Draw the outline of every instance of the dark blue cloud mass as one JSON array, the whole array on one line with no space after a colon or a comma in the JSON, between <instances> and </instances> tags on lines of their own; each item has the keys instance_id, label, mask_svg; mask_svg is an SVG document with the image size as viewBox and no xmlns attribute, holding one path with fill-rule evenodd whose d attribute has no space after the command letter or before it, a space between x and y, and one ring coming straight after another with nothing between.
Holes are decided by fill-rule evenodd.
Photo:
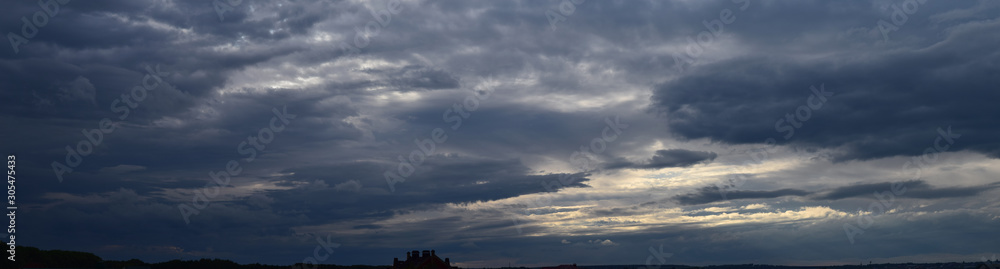
<instances>
[{"instance_id":1,"label":"dark blue cloud mass","mask_svg":"<svg viewBox=\"0 0 1000 269\"><path fill-rule=\"evenodd\" d=\"M877 0L873 1L567 1L259 1L140 0L99 2L46 0L9 2L0 11L0 27L7 38L0 49L0 152L17 156L18 245L91 252L105 259L157 261L221 257L243 263L292 264L313 256L317 236L340 245L324 263L384 265L412 249L433 249L460 267L545 266L560 264L644 264L652 246L674 254L664 264L788 264L829 265L874 262L969 261L994 254L1000 219L1000 124L1000 75L1000 4L996 1ZM844 231L848 224L864 232Z\"/></svg>"}]
</instances>

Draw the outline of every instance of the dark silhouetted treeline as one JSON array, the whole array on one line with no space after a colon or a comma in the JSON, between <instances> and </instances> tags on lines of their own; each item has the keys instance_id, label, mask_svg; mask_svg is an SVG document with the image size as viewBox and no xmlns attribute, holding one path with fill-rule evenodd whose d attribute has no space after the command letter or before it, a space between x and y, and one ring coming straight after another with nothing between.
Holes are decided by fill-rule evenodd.
<instances>
[{"instance_id":1,"label":"dark silhouetted treeline","mask_svg":"<svg viewBox=\"0 0 1000 269\"><path fill-rule=\"evenodd\" d=\"M390 266L350 265L304 265L300 264L286 265L238 264L232 261L219 259L181 260L174 260L157 263L146 263L137 259L122 261L105 260L94 254L86 252L55 250L42 250L32 247L21 246L16 248L16 262L11 262L5 258L9 255L4 255L4 266L0 268L80 268L119 269L123 268L138 269L146 268L153 269L304 269L390 269ZM984 269L996 268L995 261L981 262L913 263L905 263L867 264L831 266L790 266L755 264L743 264L700 266L670 265L653 266L639 265L601 265L579 266L580 269ZM540 269L538 268L525 268L503 267L499 269Z\"/></svg>"},{"instance_id":2,"label":"dark silhouetted treeline","mask_svg":"<svg viewBox=\"0 0 1000 269\"><path fill-rule=\"evenodd\" d=\"M22 246L16 248L16 261L12 262L8 260L9 254L5 252L4 259L7 266L3 268L98 268L103 260L99 257L91 253L74 251L52 250L39 250L38 248Z\"/></svg>"},{"instance_id":3,"label":"dark silhouetted treeline","mask_svg":"<svg viewBox=\"0 0 1000 269\"><path fill-rule=\"evenodd\" d=\"M146 263L137 259L122 261L104 260L94 254L85 252L56 250L41 250L37 248L24 246L16 248L16 262L11 262L5 258L10 255L5 255L4 268L87 268L110 269L133 268L168 269L293 269L388 269L389 266L354 265L350 266L336 265L307 265L297 264L292 266L284 265L240 264L228 260L214 259L186 260L174 260L157 263Z\"/></svg>"}]
</instances>

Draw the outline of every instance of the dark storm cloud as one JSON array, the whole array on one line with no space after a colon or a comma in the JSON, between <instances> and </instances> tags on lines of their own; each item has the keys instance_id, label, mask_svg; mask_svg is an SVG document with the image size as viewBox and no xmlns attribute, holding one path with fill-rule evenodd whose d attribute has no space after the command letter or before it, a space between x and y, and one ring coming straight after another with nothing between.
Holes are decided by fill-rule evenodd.
<instances>
[{"instance_id":1,"label":"dark storm cloud","mask_svg":"<svg viewBox=\"0 0 1000 269\"><path fill-rule=\"evenodd\" d=\"M379 225L358 225L353 227L353 228L358 229L378 229L383 227Z\"/></svg>"},{"instance_id":2,"label":"dark storm cloud","mask_svg":"<svg viewBox=\"0 0 1000 269\"><path fill-rule=\"evenodd\" d=\"M448 89L460 87L458 79L451 74L445 71L421 66L412 65L392 70L366 69L360 71L365 73L382 75L387 77L389 82L389 86L405 91L421 89Z\"/></svg>"},{"instance_id":3,"label":"dark storm cloud","mask_svg":"<svg viewBox=\"0 0 1000 269\"><path fill-rule=\"evenodd\" d=\"M911 190L927 189L931 187L925 182L921 180L913 180L915 181L910 181L895 183L888 182L876 183L867 183L841 187L836 188L816 197L817 199L828 200L835 200L853 197L865 196L869 196L876 192L890 191L894 189L906 190L908 192Z\"/></svg>"},{"instance_id":4,"label":"dark storm cloud","mask_svg":"<svg viewBox=\"0 0 1000 269\"><path fill-rule=\"evenodd\" d=\"M674 167L687 167L702 163L708 163L715 159L718 155L713 152L695 151L680 149L670 149L668 150L657 150L652 158L643 163L633 163L625 161L612 163L605 166L606 169L634 168L641 169L656 169Z\"/></svg>"},{"instance_id":5,"label":"dark storm cloud","mask_svg":"<svg viewBox=\"0 0 1000 269\"><path fill-rule=\"evenodd\" d=\"M830 56L801 60L783 56L780 52L762 52L706 64L690 70L685 76L655 87L652 101L674 133L687 138L706 138L729 143L760 143L772 137L782 144L789 143L808 147L835 148L844 150L834 158L838 161L871 159L900 155L919 155L934 142L938 129L952 127L955 134L968 134L947 150L971 150L999 158L1000 148L990 139L1000 134L1000 129L989 122L1000 115L988 100L996 100L1000 95L995 89L1000 82L995 74L1000 71L994 63L1000 56L981 39L1000 29L1000 22L990 21L955 26L934 42L919 43L914 45L883 44L831 50ZM810 87L825 88L832 96L818 96ZM781 36L792 37L809 33L784 30ZM758 36L745 36L750 42L761 41ZM806 52L816 48L801 48Z\"/></svg>"},{"instance_id":6,"label":"dark storm cloud","mask_svg":"<svg viewBox=\"0 0 1000 269\"><path fill-rule=\"evenodd\" d=\"M908 198L929 199L934 199L958 197L967 197L976 196L981 193L995 189L1000 186L996 183L987 184L978 186L960 187L934 187L921 180L892 183L888 182L878 183L870 183L858 184L836 188L818 195L813 199L822 200L836 200L855 197L874 197L875 192L882 193L899 189L902 194L896 196Z\"/></svg>"},{"instance_id":7,"label":"dark storm cloud","mask_svg":"<svg viewBox=\"0 0 1000 269\"><path fill-rule=\"evenodd\" d=\"M488 155L496 157L517 158L526 154L536 154L566 160L582 146L588 146L595 137L600 138L608 120L614 120L615 116L584 111L576 112L567 112L553 111L547 108L508 102L500 100L514 90L504 86L497 88L491 98L480 102L480 107L469 115L468 119L445 121L441 114L471 94L471 90L456 94L429 97L427 102L403 108L399 113L408 124L409 128L376 133L391 143L398 143L412 148L414 138L425 137L434 128L443 128L449 131L449 139L440 145L445 149L455 150L468 155ZM615 153L623 151L617 142L608 142L607 150L603 153L609 158ZM643 127L630 125L620 136L639 135L639 132L629 132ZM631 119L627 118L619 118L621 123L629 124ZM520 145L531 145L524 148ZM454 117L454 112L448 117Z\"/></svg>"},{"instance_id":8,"label":"dark storm cloud","mask_svg":"<svg viewBox=\"0 0 1000 269\"><path fill-rule=\"evenodd\" d=\"M298 262L312 251L316 240L298 240L304 229L329 232L343 245L333 263L383 264L402 247L434 247L458 261L478 261L490 256L526 263L640 263L649 246L680 246L678 262L758 260L780 252L816 260L855 258L829 242L843 238L837 220L800 230L790 222L757 225L749 232L737 225L706 228L697 224L645 223L628 218L666 208L668 203L643 203L641 207L592 205L609 190L595 188L572 198L575 205L539 208L502 204L526 195L558 195L595 184L593 175L578 172L569 186L545 184L577 171L548 172L601 134L606 119L618 116L630 126L598 156L613 168L651 169L695 166L727 157L702 148L658 150L653 156L633 156L660 141L706 138L704 143L759 143L770 136L785 145L844 149L838 160L862 160L897 155L916 155L935 142L936 128L951 126L961 137L948 151L969 150L996 155L996 95L995 8L986 3L930 1L884 44L874 22L890 15L869 2L749 1L745 11L737 1L682 1L660 2L585 1L553 29L545 16L564 2L403 2L402 9L356 56L346 57L339 42L350 42L385 2L243 1L220 19L211 1L164 1L70 2L15 53L5 42L0 57L0 120L16 131L3 133L2 151L18 153L21 195L35 217L25 219L26 235L38 247L93 251L107 259L162 260L212 258L283 264ZM209 181L208 172L222 170L228 160L242 160L236 146L268 125L273 107L298 115L212 203L185 225L176 207ZM51 161L64 159L65 147L83 139L80 130L94 128L102 117L117 117L110 104L141 83L146 67L158 66L170 75L60 184L52 177ZM886 228L911 231L946 229L952 238L926 236L944 248L985 248L963 228L982 236L995 233L987 213L970 211L926 215L926 222L886 221ZM785 197L805 197L825 202L868 197L885 183L850 185L809 192L790 182L768 190L727 191L727 199L739 202ZM449 140L390 193L383 174L433 128L449 129ZM736 22L726 25L717 48L707 51L681 73L674 69L674 55L725 9L735 12ZM774 122L807 103L811 84L836 93L786 142ZM441 115L471 93L469 88L488 76L498 81L497 91L455 129ZM903 197L954 202L995 190L996 184L970 187L936 187L917 181ZM514 221L507 215L522 209L537 215L583 213L568 222L592 216L575 235L553 231L567 222ZM40 11L36 2L11 2L0 11L2 32L21 33L21 18ZM667 199L685 206L721 201L718 190L707 187ZM907 253L908 247L875 244L857 247L857 252L872 257ZM637 231L607 232L617 224L638 227ZM648 115L648 99L663 118ZM970 8L968 17L944 12ZM869 238L892 241L889 232ZM806 238L801 247L788 238ZM601 202L628 204L632 201L610 200Z\"/></svg>"},{"instance_id":9,"label":"dark storm cloud","mask_svg":"<svg viewBox=\"0 0 1000 269\"><path fill-rule=\"evenodd\" d=\"M925 199L958 198L963 197L972 197L980 194L1000 187L995 184L988 185L967 187L928 188L926 189L917 189L908 194L911 197Z\"/></svg>"},{"instance_id":10,"label":"dark storm cloud","mask_svg":"<svg viewBox=\"0 0 1000 269\"><path fill-rule=\"evenodd\" d=\"M747 190L727 191L723 194L717 186L707 186L699 189L695 192L686 194L678 195L671 199L683 205L695 205L730 200L755 199L767 199L788 196L805 196L810 194L810 192L796 189L783 189L767 191L757 191Z\"/></svg>"},{"instance_id":11,"label":"dark storm cloud","mask_svg":"<svg viewBox=\"0 0 1000 269\"><path fill-rule=\"evenodd\" d=\"M331 186L335 184L356 180L362 187L358 193L346 193L330 188L307 185L293 191L277 191L270 195L276 197L277 203L289 203L287 207L293 207L297 204L313 204L320 207L331 204L356 203L360 205L343 208L359 213L400 209L413 210L445 203L463 203L495 200L543 191L542 182L557 181L562 174L529 175L530 169L517 160L492 160L451 154L449 155L437 155L427 158L406 181L395 184L395 192L390 192L384 175L385 171L396 171L395 163L389 165L364 162L325 165L321 167L306 167L289 169L282 172L295 174L286 178L276 179L286 186L294 186L304 183L322 181ZM583 183L589 180L582 174L577 174L573 177L581 179L569 185L556 188L589 187ZM350 218L349 214L338 218Z\"/></svg>"},{"instance_id":12,"label":"dark storm cloud","mask_svg":"<svg viewBox=\"0 0 1000 269\"><path fill-rule=\"evenodd\" d=\"M215 15L211 6L199 1L177 1L168 6L152 1L133 1L125 3L68 4L61 6L49 23L38 29L37 36L21 46L17 54L10 49L0 50L0 66L4 71L0 86L11 90L3 92L4 109L17 113L63 117L79 117L96 118L108 116L112 100L128 92L141 81L144 67L160 65L171 75L165 78L180 93L174 94L193 96L168 98L154 92L150 98L158 101L144 104L143 110L152 111L154 115L172 114L195 105L191 97L204 97L223 84L231 71L294 52L297 47L278 45L267 48L249 48L241 51L223 52L209 49L210 46L223 45L239 38L215 35L221 33L236 35L254 27L245 25L240 28L214 32L210 30L223 27L209 15ZM97 90L84 98L69 98L60 85L80 80L85 79ZM3 11L13 20L41 10L34 2ZM202 41L185 40L193 36L205 37ZM3 25L20 26L21 22L17 20ZM97 102L81 102L80 99L91 99ZM164 27L158 27L153 22L164 23ZM148 117L142 115L131 119ZM107 53L96 53L102 49Z\"/></svg>"},{"instance_id":13,"label":"dark storm cloud","mask_svg":"<svg viewBox=\"0 0 1000 269\"><path fill-rule=\"evenodd\" d=\"M818 201L835 200L850 198L876 198L875 193L891 192L895 190L901 194L893 195L897 198L933 199L971 197L998 188L1000 184L994 183L977 186L961 187L934 187L921 180L898 182L864 183L834 188L828 190L810 191L795 189L763 190L741 190L721 192L717 186L705 186L694 192L675 196L671 199L683 205L697 205L730 200L738 200L767 199L788 196L808 197L809 199Z\"/></svg>"},{"instance_id":14,"label":"dark storm cloud","mask_svg":"<svg viewBox=\"0 0 1000 269\"><path fill-rule=\"evenodd\" d=\"M636 205L632 207L620 207L604 209L590 209L584 211L591 216L600 217L630 216L643 211L639 209Z\"/></svg>"}]
</instances>

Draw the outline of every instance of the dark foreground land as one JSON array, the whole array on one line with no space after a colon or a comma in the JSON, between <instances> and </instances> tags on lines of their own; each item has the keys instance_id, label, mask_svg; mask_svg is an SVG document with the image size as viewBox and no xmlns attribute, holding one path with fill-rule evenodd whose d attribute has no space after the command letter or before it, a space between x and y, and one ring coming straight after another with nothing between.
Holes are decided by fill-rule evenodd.
<instances>
[{"instance_id":1,"label":"dark foreground land","mask_svg":"<svg viewBox=\"0 0 1000 269\"><path fill-rule=\"evenodd\" d=\"M3 268L105 268L109 269L126 268L172 269L176 268L195 269L271 269L306 268L329 269L391 269L391 266L353 265L334 265L330 264L316 265L304 265L300 264L290 265L239 264L232 261L219 259L181 260L174 260L157 263L148 263L135 259L124 261L103 260L96 255L86 252L55 250L42 250L31 247L17 247L17 261L13 262L5 260ZM1000 269L996 261L981 262L914 263L879 264L826 266L793 266L749 264L699 266L675 265L665 265L648 267L641 265L581 265L576 267L580 269ZM501 267L493 269L540 269L527 267Z\"/></svg>"}]
</instances>

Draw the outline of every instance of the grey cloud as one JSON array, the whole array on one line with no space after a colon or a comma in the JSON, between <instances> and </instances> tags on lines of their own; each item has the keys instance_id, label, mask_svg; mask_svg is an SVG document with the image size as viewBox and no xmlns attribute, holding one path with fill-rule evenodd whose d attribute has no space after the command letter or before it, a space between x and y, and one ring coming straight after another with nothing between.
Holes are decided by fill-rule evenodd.
<instances>
[{"instance_id":1,"label":"grey cloud","mask_svg":"<svg viewBox=\"0 0 1000 269\"><path fill-rule=\"evenodd\" d=\"M459 87L459 81L455 76L443 70L430 68L422 66L412 65L393 70L365 69L359 71L366 73L382 75L387 78L388 85L401 90L406 91L421 89L449 89Z\"/></svg>"},{"instance_id":2,"label":"grey cloud","mask_svg":"<svg viewBox=\"0 0 1000 269\"><path fill-rule=\"evenodd\" d=\"M333 188L337 190L350 191L357 192L361 190L362 186L360 182L356 180L350 180L345 182L336 184Z\"/></svg>"},{"instance_id":3,"label":"grey cloud","mask_svg":"<svg viewBox=\"0 0 1000 269\"><path fill-rule=\"evenodd\" d=\"M822 200L836 200L855 197L874 197L875 193L877 192L886 196L890 193L895 193L899 190L899 195L891 195L900 198L934 199L960 197L970 197L1000 187L996 184L987 184L979 186L959 187L934 187L921 180L911 180L913 181L898 182L890 183L890 182L858 184L836 188L818 195L815 199Z\"/></svg>"},{"instance_id":4,"label":"grey cloud","mask_svg":"<svg viewBox=\"0 0 1000 269\"><path fill-rule=\"evenodd\" d=\"M644 163L634 163L626 161L613 162L605 166L606 169L635 168L640 169L655 169L675 167L689 167L698 164L711 162L718 156L715 152L695 151L680 149L669 149L667 150L657 150L655 154L648 160Z\"/></svg>"},{"instance_id":5,"label":"grey cloud","mask_svg":"<svg viewBox=\"0 0 1000 269\"><path fill-rule=\"evenodd\" d=\"M96 94L94 85L87 79L81 76L75 79L66 85L60 87L59 99L64 100L81 99L90 103L96 105L95 94Z\"/></svg>"},{"instance_id":6,"label":"grey cloud","mask_svg":"<svg viewBox=\"0 0 1000 269\"><path fill-rule=\"evenodd\" d=\"M739 190L728 190L722 193L717 186L708 186L698 189L696 192L678 195L671 199L683 205L694 205L703 204L721 201L733 200L756 199L767 199L788 196L807 196L811 192L795 189L783 189L767 191Z\"/></svg>"},{"instance_id":7,"label":"grey cloud","mask_svg":"<svg viewBox=\"0 0 1000 269\"><path fill-rule=\"evenodd\" d=\"M930 188L930 186L925 182L921 180L913 180L915 181L898 182L894 183L890 182L872 183L866 183L840 187L834 189L826 192L816 197L816 199L827 200L835 200L853 197L866 196L871 196L873 193L878 192L892 191L894 189L907 190L917 190Z\"/></svg>"},{"instance_id":8,"label":"grey cloud","mask_svg":"<svg viewBox=\"0 0 1000 269\"><path fill-rule=\"evenodd\" d=\"M127 165L124 164L111 167L104 167L99 170L100 173L115 174L127 173L129 172L145 170L147 167L136 165Z\"/></svg>"},{"instance_id":9,"label":"grey cloud","mask_svg":"<svg viewBox=\"0 0 1000 269\"><path fill-rule=\"evenodd\" d=\"M789 188L774 190L722 190L717 186L705 186L693 192L674 196L672 200L684 205L697 205L730 200L741 200L766 199L790 196L805 197L812 200L821 201L828 201L852 198L865 198L876 199L875 192L881 193L887 200L890 195L894 199L910 198L915 199L933 199L967 197L975 196L1000 187L1000 185L994 183L979 186L961 187L934 187L921 180L913 180L901 182L864 183L838 187L826 190L810 191ZM899 195L893 194L898 189Z\"/></svg>"},{"instance_id":10,"label":"grey cloud","mask_svg":"<svg viewBox=\"0 0 1000 269\"><path fill-rule=\"evenodd\" d=\"M938 128L953 127L956 134L969 134L948 147L949 151L970 150L997 157L998 147L985 137L994 137L1000 130L983 123L999 116L984 100L997 99L997 92L991 89L1000 82L991 74L1000 71L988 63L999 56L975 40L1000 27L1000 22L954 25L938 42L912 47L902 47L876 54L869 53L866 49L839 50L840 57L798 61L766 53L706 64L690 70L688 75L655 87L652 99L654 107L676 135L688 138L706 138L734 144L760 143L772 137L780 143L807 147L836 148L844 151L833 158L838 161L873 159L901 155L919 155L935 141ZM822 86L832 94L822 104L810 88ZM792 117L796 123L792 123L785 117ZM806 106L811 99L814 107ZM949 73L942 70L962 70Z\"/></svg>"}]
</instances>

